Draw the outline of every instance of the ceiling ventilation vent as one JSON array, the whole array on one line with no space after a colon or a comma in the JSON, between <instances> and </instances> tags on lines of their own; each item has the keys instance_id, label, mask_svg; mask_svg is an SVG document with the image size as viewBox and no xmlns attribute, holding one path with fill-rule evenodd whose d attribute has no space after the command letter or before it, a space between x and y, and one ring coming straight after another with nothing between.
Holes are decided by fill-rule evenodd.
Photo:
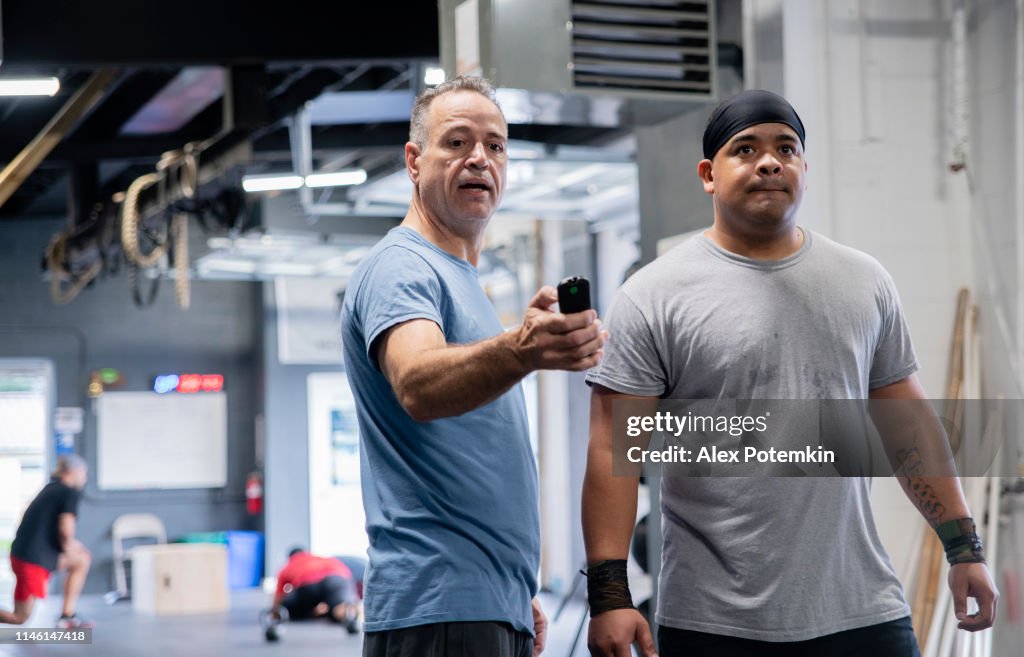
<instances>
[{"instance_id":1,"label":"ceiling ventilation vent","mask_svg":"<svg viewBox=\"0 0 1024 657\"><path fill-rule=\"evenodd\" d=\"M610 96L639 101L705 101L716 98L717 86L715 3L703 0L441 0L440 17L442 63L447 73L483 74L501 87L580 96Z\"/></svg>"},{"instance_id":2,"label":"ceiling ventilation vent","mask_svg":"<svg viewBox=\"0 0 1024 657\"><path fill-rule=\"evenodd\" d=\"M711 76L712 26L707 2L610 2L599 0L571 1L572 79L576 89L597 89L634 92L692 92L710 94L712 90Z\"/></svg>"}]
</instances>

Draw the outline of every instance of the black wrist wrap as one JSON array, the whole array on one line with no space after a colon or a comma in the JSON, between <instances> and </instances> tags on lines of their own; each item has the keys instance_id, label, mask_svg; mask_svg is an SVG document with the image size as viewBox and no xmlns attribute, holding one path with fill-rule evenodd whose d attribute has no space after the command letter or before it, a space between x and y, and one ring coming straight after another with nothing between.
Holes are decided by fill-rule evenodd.
<instances>
[{"instance_id":1,"label":"black wrist wrap","mask_svg":"<svg viewBox=\"0 0 1024 657\"><path fill-rule=\"evenodd\" d=\"M937 526L935 530L943 544L947 560L951 566L960 563L985 563L985 557L982 543L976 532L975 524L972 518L962 518L948 521Z\"/></svg>"},{"instance_id":2,"label":"black wrist wrap","mask_svg":"<svg viewBox=\"0 0 1024 657\"><path fill-rule=\"evenodd\" d=\"M630 609L634 608L629 588L626 568L627 560L607 560L592 565L583 573L588 579L588 598L591 618L606 611L618 609Z\"/></svg>"}]
</instances>

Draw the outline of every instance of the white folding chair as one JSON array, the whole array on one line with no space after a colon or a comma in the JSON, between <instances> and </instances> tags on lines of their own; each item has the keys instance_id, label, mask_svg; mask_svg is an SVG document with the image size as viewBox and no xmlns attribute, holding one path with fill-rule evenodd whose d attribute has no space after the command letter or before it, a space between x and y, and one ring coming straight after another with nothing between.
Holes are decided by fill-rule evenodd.
<instances>
[{"instance_id":1,"label":"white folding chair","mask_svg":"<svg viewBox=\"0 0 1024 657\"><path fill-rule=\"evenodd\" d=\"M125 564L129 557L126 557L125 542L134 539L154 539L157 544L166 543L166 531L164 523L158 516L148 513L134 513L122 515L115 519L112 528L113 552L113 565L115 584L115 590L107 594L106 599L110 604L130 597L126 572Z\"/></svg>"}]
</instances>

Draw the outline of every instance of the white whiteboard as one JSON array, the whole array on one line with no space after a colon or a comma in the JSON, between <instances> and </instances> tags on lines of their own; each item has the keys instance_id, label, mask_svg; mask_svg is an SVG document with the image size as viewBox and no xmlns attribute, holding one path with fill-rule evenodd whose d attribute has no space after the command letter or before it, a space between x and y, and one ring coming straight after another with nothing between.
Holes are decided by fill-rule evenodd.
<instances>
[{"instance_id":1,"label":"white whiteboard","mask_svg":"<svg viewBox=\"0 0 1024 657\"><path fill-rule=\"evenodd\" d=\"M99 488L105 490L207 488L224 487L227 481L227 407L225 393L159 394L152 392L108 392L99 397L97 406L98 438L97 480Z\"/></svg>"}]
</instances>

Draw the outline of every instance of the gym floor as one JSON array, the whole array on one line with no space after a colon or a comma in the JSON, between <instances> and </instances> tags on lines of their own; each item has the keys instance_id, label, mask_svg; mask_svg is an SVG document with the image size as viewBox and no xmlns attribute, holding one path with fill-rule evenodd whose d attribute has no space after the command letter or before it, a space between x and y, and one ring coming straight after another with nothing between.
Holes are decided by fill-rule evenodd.
<instances>
[{"instance_id":1,"label":"gym floor","mask_svg":"<svg viewBox=\"0 0 1024 657\"><path fill-rule=\"evenodd\" d=\"M133 613L131 602L121 602L112 606L105 604L102 595L87 595L79 602L79 614L96 622L97 626L93 631L93 643L88 646L36 645L0 645L0 657L80 657L228 657L234 655L255 655L271 657L300 654L329 654L333 657L355 657L361 655L362 635L348 635L343 627L325 622L310 621L289 625L278 643L265 643L258 621L259 612L268 605L268 596L256 589L232 592L230 613L194 616L148 616ZM58 594L38 605L26 627L52 628L59 613L60 598Z\"/></svg>"},{"instance_id":2,"label":"gym floor","mask_svg":"<svg viewBox=\"0 0 1024 657\"><path fill-rule=\"evenodd\" d=\"M232 591L231 609L228 613L191 616L151 616L134 613L130 602L125 601L112 606L105 604L102 595L84 595L79 604L79 614L96 622L92 645L82 646L0 644L0 657L231 657L235 655L250 655L254 657L271 657L300 654L328 654L332 657L359 657L362 651L362 635L349 635L343 627L326 622L312 621L287 625L282 640L271 644L264 640L258 620L260 611L268 605L268 596L257 589ZM586 654L585 640L579 641L580 634L585 637L586 608L582 600L571 600L563 609L562 618L555 620L561 601L553 596L541 594L541 600L550 624L546 654L555 657L580 657ZM38 604L26 627L51 629L59 614L60 595L55 595Z\"/></svg>"}]
</instances>

